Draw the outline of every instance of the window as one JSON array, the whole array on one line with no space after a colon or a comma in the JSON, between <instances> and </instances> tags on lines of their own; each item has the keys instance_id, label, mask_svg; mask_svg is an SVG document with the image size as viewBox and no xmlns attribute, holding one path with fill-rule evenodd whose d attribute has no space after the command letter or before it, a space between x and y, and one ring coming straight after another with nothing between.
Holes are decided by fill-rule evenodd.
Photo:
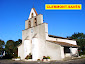
<instances>
[{"instance_id":1,"label":"window","mask_svg":"<svg viewBox=\"0 0 85 64\"><path fill-rule=\"evenodd\" d=\"M33 18L33 12L31 15L31 18Z\"/></svg>"},{"instance_id":2,"label":"window","mask_svg":"<svg viewBox=\"0 0 85 64\"><path fill-rule=\"evenodd\" d=\"M70 53L70 51L69 47L64 47L64 53Z\"/></svg>"},{"instance_id":3,"label":"window","mask_svg":"<svg viewBox=\"0 0 85 64\"><path fill-rule=\"evenodd\" d=\"M28 22L28 28L32 27L31 26L31 22L29 20Z\"/></svg>"},{"instance_id":4,"label":"window","mask_svg":"<svg viewBox=\"0 0 85 64\"><path fill-rule=\"evenodd\" d=\"M34 20L34 26L37 26L37 21L35 17Z\"/></svg>"},{"instance_id":5,"label":"window","mask_svg":"<svg viewBox=\"0 0 85 64\"><path fill-rule=\"evenodd\" d=\"M36 18L35 19L36 21Z\"/></svg>"}]
</instances>

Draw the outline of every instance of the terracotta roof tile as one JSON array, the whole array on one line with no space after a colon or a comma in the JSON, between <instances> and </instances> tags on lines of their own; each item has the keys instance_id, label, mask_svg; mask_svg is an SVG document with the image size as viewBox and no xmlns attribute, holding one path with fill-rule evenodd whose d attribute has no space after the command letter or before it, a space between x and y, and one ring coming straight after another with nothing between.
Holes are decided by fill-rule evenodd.
<instances>
[{"instance_id":1,"label":"terracotta roof tile","mask_svg":"<svg viewBox=\"0 0 85 64\"><path fill-rule=\"evenodd\" d=\"M34 7L33 9L36 14L37 15L38 15Z\"/></svg>"},{"instance_id":2,"label":"terracotta roof tile","mask_svg":"<svg viewBox=\"0 0 85 64\"><path fill-rule=\"evenodd\" d=\"M47 35L50 37L57 38L66 39L71 40L75 40L71 38L66 38L58 36L51 35Z\"/></svg>"}]
</instances>

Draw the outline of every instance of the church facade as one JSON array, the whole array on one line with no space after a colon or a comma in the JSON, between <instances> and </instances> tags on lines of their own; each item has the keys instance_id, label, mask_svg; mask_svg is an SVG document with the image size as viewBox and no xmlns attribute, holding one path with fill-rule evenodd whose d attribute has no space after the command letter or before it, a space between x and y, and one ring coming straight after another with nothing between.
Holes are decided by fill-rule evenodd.
<instances>
[{"instance_id":1,"label":"church facade","mask_svg":"<svg viewBox=\"0 0 85 64\"><path fill-rule=\"evenodd\" d=\"M28 20L25 21L25 30L22 30L22 45L21 43L18 47L18 57L21 57L22 60L26 58L27 54L28 56L30 52L32 55L32 59L33 61L37 61L38 59L42 60L43 58L43 56L49 56L51 60L61 60L67 57L75 56L78 55L78 50L77 46L78 48L76 41L71 39L60 37L52 35L49 35L48 32L48 25L47 23L43 23L43 15L41 14L37 14L36 10L34 9L36 8L32 8L29 16Z\"/></svg>"}]
</instances>

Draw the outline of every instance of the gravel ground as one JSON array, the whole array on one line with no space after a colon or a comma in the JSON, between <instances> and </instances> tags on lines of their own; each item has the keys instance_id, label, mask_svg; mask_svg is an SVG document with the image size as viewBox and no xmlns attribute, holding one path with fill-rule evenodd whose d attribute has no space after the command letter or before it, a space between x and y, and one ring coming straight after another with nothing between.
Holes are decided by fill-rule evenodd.
<instances>
[{"instance_id":1,"label":"gravel ground","mask_svg":"<svg viewBox=\"0 0 85 64\"><path fill-rule=\"evenodd\" d=\"M32 61L33 62L25 61L19 61L7 60L3 60L5 59L0 60L0 64L85 64L85 58L81 58L83 59L78 59L65 61L57 61L45 62L37 62L39 61L34 62Z\"/></svg>"}]
</instances>

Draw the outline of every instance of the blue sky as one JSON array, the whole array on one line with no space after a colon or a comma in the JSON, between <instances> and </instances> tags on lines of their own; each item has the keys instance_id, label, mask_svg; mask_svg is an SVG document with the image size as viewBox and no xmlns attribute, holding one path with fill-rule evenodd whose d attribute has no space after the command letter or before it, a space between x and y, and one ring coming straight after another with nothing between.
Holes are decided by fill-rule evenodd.
<instances>
[{"instance_id":1,"label":"blue sky","mask_svg":"<svg viewBox=\"0 0 85 64\"><path fill-rule=\"evenodd\" d=\"M25 20L27 20L29 16L31 9L33 6L34 3L34 8L35 8L38 14L43 14L44 20L44 22L48 23L48 28L49 34L63 37L71 36L74 32L80 32L85 33L85 1L83 0L0 0L0 39L4 40L6 42L8 40L15 40L15 41L19 39L22 39L22 30L26 29L25 28ZM82 4L82 10L45 10L45 4Z\"/></svg>"}]
</instances>

